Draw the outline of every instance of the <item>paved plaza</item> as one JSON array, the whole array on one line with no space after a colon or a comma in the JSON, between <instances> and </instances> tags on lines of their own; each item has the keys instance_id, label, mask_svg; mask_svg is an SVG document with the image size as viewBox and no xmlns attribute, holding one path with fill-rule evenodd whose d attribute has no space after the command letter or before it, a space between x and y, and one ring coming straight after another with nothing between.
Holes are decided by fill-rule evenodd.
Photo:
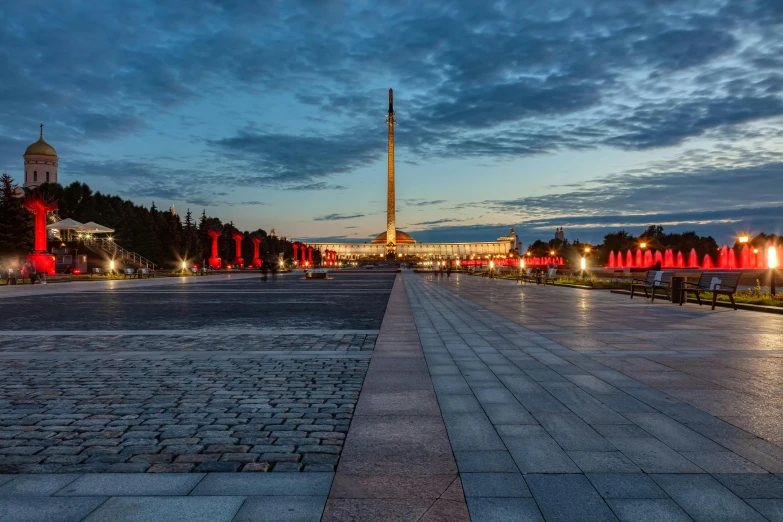
<instances>
[{"instance_id":1,"label":"paved plaza","mask_svg":"<svg viewBox=\"0 0 783 522\"><path fill-rule=\"evenodd\" d=\"M270 520L573 521L783 520L783 316L649 301L601 291L519 284L508 280L372 271L344 271L325 281L307 281L297 272L263 283L257 274L60 284L0 290L0 521Z\"/></svg>"}]
</instances>

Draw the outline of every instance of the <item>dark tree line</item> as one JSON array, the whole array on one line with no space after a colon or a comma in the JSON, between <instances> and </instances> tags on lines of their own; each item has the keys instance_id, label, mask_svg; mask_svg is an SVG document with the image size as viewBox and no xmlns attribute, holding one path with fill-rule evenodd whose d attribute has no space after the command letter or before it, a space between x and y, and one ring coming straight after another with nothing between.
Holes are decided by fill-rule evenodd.
<instances>
[{"instance_id":1,"label":"dark tree line","mask_svg":"<svg viewBox=\"0 0 783 522\"><path fill-rule=\"evenodd\" d=\"M659 225L651 225L639 235L635 236L623 230L605 235L603 243L598 245L588 245L555 239L545 242L538 240L531 244L528 249L534 256L542 257L550 255L550 251L555 251L557 256L561 256L573 266L579 266L579 260L586 252L586 248L590 248L590 257L595 265L606 265L611 251L625 253L628 249L635 252L644 242L647 249L664 251L671 248L674 252L680 251L686 256L690 253L691 249L695 249L700 259L706 254L710 254L714 258L719 246L712 236L700 236L692 231L680 233L665 233L663 227Z\"/></svg>"},{"instance_id":2,"label":"dark tree line","mask_svg":"<svg viewBox=\"0 0 783 522\"><path fill-rule=\"evenodd\" d=\"M92 221L116 230L112 235L119 245L148 259L161 267L178 267L183 260L193 263L200 263L211 256L211 240L208 235L209 230L222 231L218 240L219 256L226 262L231 262L235 257L235 243L232 237L238 230L232 222L224 223L218 218L207 216L204 210L197 222L189 208L183 220L169 209L159 210L154 203L148 208L116 196L95 192L85 183L74 182L64 188L58 184L44 184L38 188L58 201L58 214L61 219L71 218L82 223ZM4 173L0 179L0 257L26 255L32 247L33 237L32 213L23 208L21 199L13 197L15 185L10 176ZM269 235L263 228L252 231L243 231L242 256L247 265L253 260L253 237L261 239L259 247L260 258L270 263L277 262L279 254L283 254L283 259L290 260L293 254L292 243L286 239Z\"/></svg>"},{"instance_id":3,"label":"dark tree line","mask_svg":"<svg viewBox=\"0 0 783 522\"><path fill-rule=\"evenodd\" d=\"M24 209L21 199L14 197L15 186L11 177L5 173L0 178L0 256L18 256L26 254L33 248L33 218L32 213Z\"/></svg>"}]
</instances>

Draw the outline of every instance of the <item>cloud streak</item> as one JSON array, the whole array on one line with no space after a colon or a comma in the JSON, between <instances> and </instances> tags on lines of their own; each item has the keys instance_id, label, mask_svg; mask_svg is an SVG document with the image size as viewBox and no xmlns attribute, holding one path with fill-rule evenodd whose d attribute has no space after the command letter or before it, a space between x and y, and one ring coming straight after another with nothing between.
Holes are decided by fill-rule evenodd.
<instances>
[{"instance_id":1,"label":"cloud streak","mask_svg":"<svg viewBox=\"0 0 783 522\"><path fill-rule=\"evenodd\" d=\"M359 218L364 216L364 214L357 214L349 215L332 213L324 216L312 218L316 221L334 221L347 220Z\"/></svg>"}]
</instances>

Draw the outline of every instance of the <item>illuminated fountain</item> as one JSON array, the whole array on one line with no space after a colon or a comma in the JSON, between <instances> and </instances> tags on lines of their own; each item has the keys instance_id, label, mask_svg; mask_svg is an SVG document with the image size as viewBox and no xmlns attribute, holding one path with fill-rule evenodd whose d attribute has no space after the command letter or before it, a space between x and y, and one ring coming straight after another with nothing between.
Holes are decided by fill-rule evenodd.
<instances>
[{"instance_id":1,"label":"illuminated fountain","mask_svg":"<svg viewBox=\"0 0 783 522\"><path fill-rule=\"evenodd\" d=\"M766 248L751 248L748 244L744 244L737 255L735 249L724 245L718 251L714 261L713 256L706 254L700 261L696 249L691 249L688 255L686 264L684 254L679 251L675 253L671 248L664 251L637 248L635 252L629 249L626 253L610 251L606 268L629 268L648 269L658 263L664 268L670 269L674 268L740 270L749 270L769 268L769 251L774 250L778 258L783 258L783 245L774 246L770 242Z\"/></svg>"}]
</instances>

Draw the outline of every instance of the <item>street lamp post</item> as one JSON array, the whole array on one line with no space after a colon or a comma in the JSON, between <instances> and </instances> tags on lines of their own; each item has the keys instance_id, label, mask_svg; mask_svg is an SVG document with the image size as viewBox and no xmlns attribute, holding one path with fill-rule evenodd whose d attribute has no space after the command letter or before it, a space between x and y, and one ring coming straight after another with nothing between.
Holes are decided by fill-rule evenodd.
<instances>
[{"instance_id":1,"label":"street lamp post","mask_svg":"<svg viewBox=\"0 0 783 522\"><path fill-rule=\"evenodd\" d=\"M777 268L778 264L777 254L775 246L773 244L769 244L768 249L768 264L770 272L770 294L774 297L776 293L775 280L775 269Z\"/></svg>"}]
</instances>

